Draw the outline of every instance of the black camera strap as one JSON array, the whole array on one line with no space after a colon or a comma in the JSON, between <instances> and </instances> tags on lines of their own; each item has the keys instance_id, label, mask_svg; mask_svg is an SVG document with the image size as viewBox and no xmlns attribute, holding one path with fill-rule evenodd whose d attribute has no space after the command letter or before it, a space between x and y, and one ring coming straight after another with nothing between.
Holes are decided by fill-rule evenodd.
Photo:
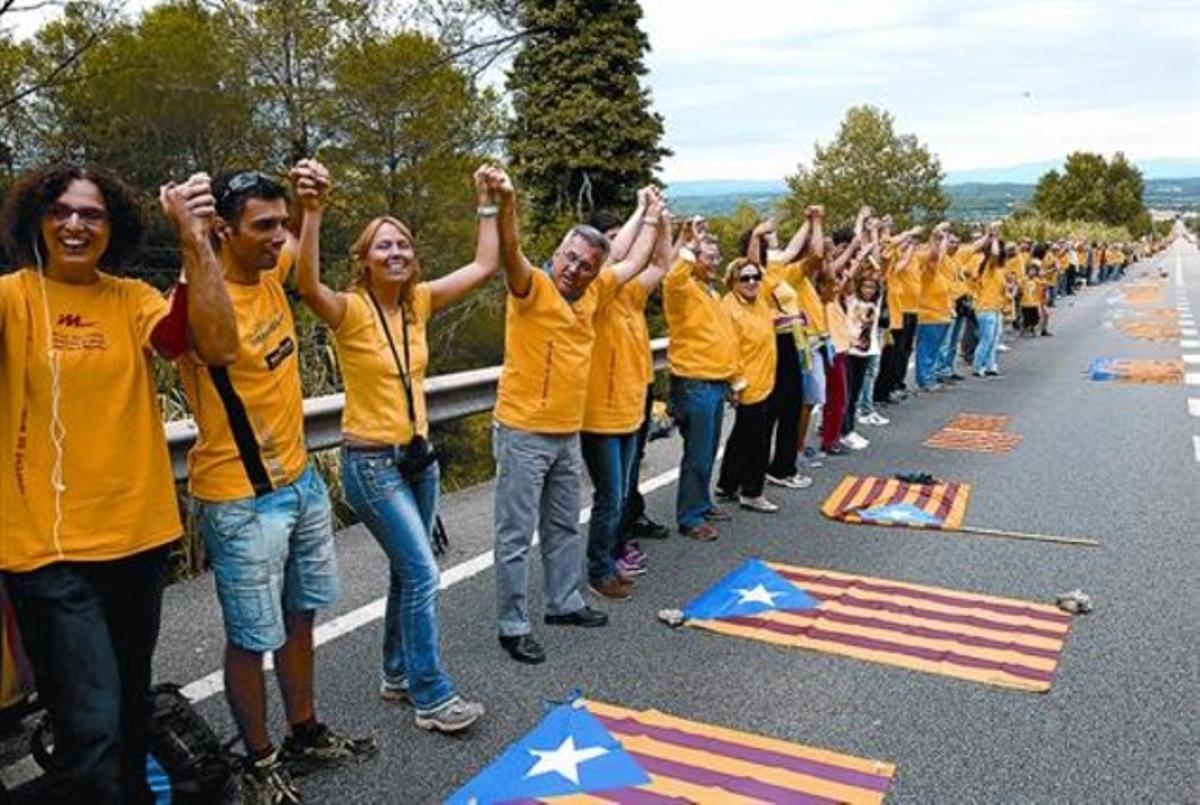
<instances>
[{"instance_id":1,"label":"black camera strap","mask_svg":"<svg viewBox=\"0 0 1200 805\"><path fill-rule=\"evenodd\" d=\"M372 292L368 290L368 295L378 316L397 369L405 395L408 416L413 435L413 443L423 439L418 431L412 387L409 371L411 367L411 359L407 319L403 301L399 302L402 324L402 341L405 361L401 363L387 319L378 301ZM432 545L435 555L444 555L449 545L449 537L439 513L434 522Z\"/></svg>"},{"instance_id":2,"label":"black camera strap","mask_svg":"<svg viewBox=\"0 0 1200 805\"><path fill-rule=\"evenodd\" d=\"M400 303L404 360L402 365L398 355L392 334L385 315L378 301L372 292L368 291L368 295L379 318L399 375L406 399L408 416L414 439L418 437L418 431L414 403L414 397L409 372L411 363L407 319L403 302Z\"/></svg>"}]
</instances>

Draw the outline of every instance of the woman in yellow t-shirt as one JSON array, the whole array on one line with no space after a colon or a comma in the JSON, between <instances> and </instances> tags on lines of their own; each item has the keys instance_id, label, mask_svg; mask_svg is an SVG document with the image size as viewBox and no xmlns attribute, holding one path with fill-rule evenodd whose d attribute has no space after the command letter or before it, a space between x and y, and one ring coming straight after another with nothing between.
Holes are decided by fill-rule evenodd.
<instances>
[{"instance_id":1,"label":"woman in yellow t-shirt","mask_svg":"<svg viewBox=\"0 0 1200 805\"><path fill-rule=\"evenodd\" d=\"M997 360L998 347L1005 308L1012 308L1008 288L1018 261L1015 255L1006 249L1005 244L994 234L983 250L985 257L978 274L975 308L978 327L978 340L973 361L973 374L978 377L1000 375Z\"/></svg>"},{"instance_id":2,"label":"woman in yellow t-shirt","mask_svg":"<svg viewBox=\"0 0 1200 805\"><path fill-rule=\"evenodd\" d=\"M319 231L329 184L324 168L310 162L296 181L298 199L303 209L297 267L298 288L307 305L332 329L345 383L343 422L342 481L347 500L387 555L392 570L385 616L381 697L388 701L410 701L415 707L417 727L445 732L463 731L484 714L483 705L461 699L440 660L436 605L439 574L431 541L438 506L439 472L436 455L429 445L424 386L428 357L427 324L433 314L458 301L486 282L499 267L499 244L490 168L482 167L474 175L479 220L474 261L442 277L424 282L412 232L396 218L384 215L369 222L350 249L356 272L349 292L333 291L319 277Z\"/></svg>"},{"instance_id":3,"label":"woman in yellow t-shirt","mask_svg":"<svg viewBox=\"0 0 1200 805\"><path fill-rule=\"evenodd\" d=\"M770 455L768 420L769 397L774 386L777 357L774 328L774 312L769 300L771 288L764 288L764 269L741 256L730 262L725 272L725 283L728 291L721 300L736 330L739 367L747 384L736 398L736 420L728 440L717 483L717 497L727 500L737 500L742 508L765 513L778 512L778 506L767 499L763 492Z\"/></svg>"},{"instance_id":4,"label":"woman in yellow t-shirt","mask_svg":"<svg viewBox=\"0 0 1200 805\"><path fill-rule=\"evenodd\" d=\"M154 387L151 353L170 360L190 348L212 365L229 365L238 347L233 312L209 238L216 205L206 174L160 188L161 207L180 235L186 284L179 284L170 302L150 284L113 275L136 257L147 222L136 193L106 169L61 164L32 171L9 190L0 224L9 254L27 266L0 278L0 491L0 570L56 733L52 786L69 802L139 802L151 799L145 778L149 688L169 547L182 533L171 466Z\"/></svg>"}]
</instances>

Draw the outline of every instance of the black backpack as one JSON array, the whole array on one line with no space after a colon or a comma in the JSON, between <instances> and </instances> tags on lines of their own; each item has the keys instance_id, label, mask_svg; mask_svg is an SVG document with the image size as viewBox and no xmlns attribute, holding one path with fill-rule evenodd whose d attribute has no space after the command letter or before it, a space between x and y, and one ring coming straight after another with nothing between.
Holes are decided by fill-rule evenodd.
<instances>
[{"instance_id":1,"label":"black backpack","mask_svg":"<svg viewBox=\"0 0 1200 805\"><path fill-rule=\"evenodd\" d=\"M148 738L147 780L158 801L168 801L175 805L212 805L235 802L238 796L237 771L240 763L175 684L163 683L151 687ZM53 737L48 718L44 718L31 737L31 752L38 763L46 772L53 769Z\"/></svg>"}]
</instances>

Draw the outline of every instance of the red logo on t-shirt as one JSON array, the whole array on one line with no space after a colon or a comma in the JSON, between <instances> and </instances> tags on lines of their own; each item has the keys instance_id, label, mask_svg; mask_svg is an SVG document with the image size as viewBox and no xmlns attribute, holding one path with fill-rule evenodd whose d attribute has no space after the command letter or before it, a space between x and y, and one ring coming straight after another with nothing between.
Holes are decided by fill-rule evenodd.
<instances>
[{"instance_id":1,"label":"red logo on t-shirt","mask_svg":"<svg viewBox=\"0 0 1200 805\"><path fill-rule=\"evenodd\" d=\"M58 326L78 328L86 328L96 326L96 322L85 320L81 314L64 313L59 315L57 322Z\"/></svg>"}]
</instances>

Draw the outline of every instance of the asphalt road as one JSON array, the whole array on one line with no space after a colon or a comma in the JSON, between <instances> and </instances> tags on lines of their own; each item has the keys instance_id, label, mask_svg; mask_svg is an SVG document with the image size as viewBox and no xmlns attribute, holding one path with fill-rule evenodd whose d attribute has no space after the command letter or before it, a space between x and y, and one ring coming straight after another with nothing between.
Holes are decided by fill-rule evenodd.
<instances>
[{"instance_id":1,"label":"asphalt road","mask_svg":"<svg viewBox=\"0 0 1200 805\"><path fill-rule=\"evenodd\" d=\"M892 425L865 433L874 440L866 452L827 461L810 490L769 492L783 508L776 516L737 512L717 543L699 544L679 538L645 545L652 565L629 604L592 604L610 612L611 625L599 631L536 627L550 655L547 664L531 668L511 662L496 644L490 549L490 486L468 490L443 501L454 548L445 565L441 610L443 655L461 693L485 702L489 714L463 738L438 737L415 728L410 709L380 702L377 689L381 627L376 602L385 590L385 562L374 542L358 527L338 535L346 596L336 611L323 616L325 640L317 652L318 708L324 721L378 737L380 756L364 764L325 771L300 782L307 802L434 803L452 792L536 722L543 704L578 688L591 697L897 763L892 802L1200 802L1200 599L1195 580L1200 577L1200 467L1194 441L1200 421L1189 414L1188 391L1200 399L1200 386L1127 385L1087 381L1082 374L1093 356L1180 358L1181 344L1137 341L1110 327L1113 283L1087 292L1055 309L1055 339L1017 340L1001 359L1004 379L968 382L888 410ZM1077 587L1091 595L1097 611L1075 620L1050 693L1033 694L687 629L671 630L655 620L658 609L680 606L749 556L1038 601ZM1096 538L1100 548L1067 547L933 532L848 526L823 520L817 507L846 472L889 474L915 469L974 484L969 524ZM233 728L216 682L222 636L210 578L169 589L157 662L158 679L193 683L203 714L228 735ZM919 443L959 412L1006 414L1025 442L1009 455L931 451ZM1200 310L1200 253L1180 241L1155 262L1134 267L1131 276L1166 274L1162 305L1175 306L1178 274L1187 299ZM659 478L647 499L656 520L672 521L674 486L667 474L677 460L680 442L675 438L653 444L642 479ZM5 780L20 780L29 768L10 739L0 760Z\"/></svg>"}]
</instances>

